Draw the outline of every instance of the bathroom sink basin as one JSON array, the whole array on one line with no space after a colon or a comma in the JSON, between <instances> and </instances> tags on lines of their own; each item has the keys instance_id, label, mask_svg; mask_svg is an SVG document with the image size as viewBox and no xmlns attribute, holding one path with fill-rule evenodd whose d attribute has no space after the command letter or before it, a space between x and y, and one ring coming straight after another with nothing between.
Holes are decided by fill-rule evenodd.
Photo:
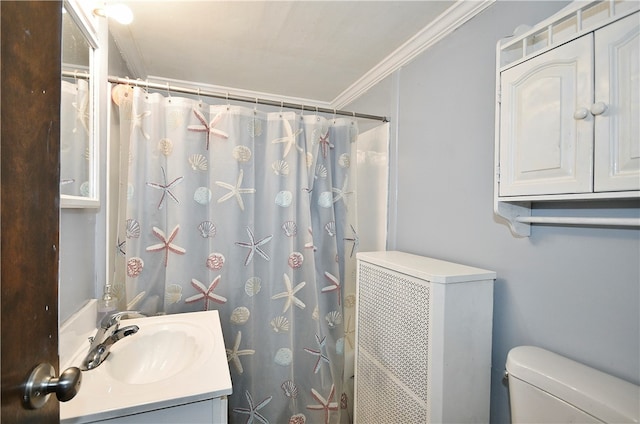
<instances>
[{"instance_id":1,"label":"bathroom sink basin","mask_svg":"<svg viewBox=\"0 0 640 424\"><path fill-rule=\"evenodd\" d=\"M170 378L199 362L205 352L215 346L215 339L205 344L197 340L201 329L198 326L183 322L147 322L143 319L139 323L140 330L134 335L124 339L115 344L106 360L100 366L116 380L130 384L148 384ZM123 321L123 325L129 325L129 321Z\"/></svg>"},{"instance_id":2,"label":"bathroom sink basin","mask_svg":"<svg viewBox=\"0 0 640 424\"><path fill-rule=\"evenodd\" d=\"M60 419L63 424L91 422L167 408L220 397L231 394L231 382L219 318L217 310L121 320L120 327L135 325L139 327L138 332L120 340L111 347L109 356L95 369L83 372L81 388L74 399L60 404ZM61 367L78 366L87 353L88 345L85 341L66 364L61 361Z\"/></svg>"}]
</instances>

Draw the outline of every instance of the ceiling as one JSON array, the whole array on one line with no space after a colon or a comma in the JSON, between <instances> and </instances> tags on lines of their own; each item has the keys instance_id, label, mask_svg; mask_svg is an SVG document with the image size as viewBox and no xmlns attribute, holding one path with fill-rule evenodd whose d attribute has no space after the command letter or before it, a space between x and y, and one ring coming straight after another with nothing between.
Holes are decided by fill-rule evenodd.
<instances>
[{"instance_id":1,"label":"ceiling","mask_svg":"<svg viewBox=\"0 0 640 424\"><path fill-rule=\"evenodd\" d=\"M124 0L134 13L134 22L127 27L110 21L110 30L134 78L150 79L158 77L228 88L232 92L236 89L296 99L310 99L318 103L335 104L336 99L416 35L456 7L455 1L167 1Z\"/></svg>"}]
</instances>

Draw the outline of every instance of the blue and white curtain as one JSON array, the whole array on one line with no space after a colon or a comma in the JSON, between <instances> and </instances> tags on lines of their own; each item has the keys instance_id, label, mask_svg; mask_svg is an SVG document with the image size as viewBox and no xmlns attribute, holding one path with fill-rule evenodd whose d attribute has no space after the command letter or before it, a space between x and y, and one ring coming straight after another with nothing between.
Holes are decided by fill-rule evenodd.
<instances>
[{"instance_id":1,"label":"blue and white curtain","mask_svg":"<svg viewBox=\"0 0 640 424\"><path fill-rule=\"evenodd\" d=\"M113 281L122 306L154 314L217 309L220 313L234 392L229 399L229 418L234 423L350 423L352 396L351 366L355 323L355 256L359 242L356 218L355 142L359 131L353 119L333 119L285 111L266 113L253 108L225 105L205 105L195 100L151 94L136 88L120 99L121 152L120 217L118 236L119 265ZM216 378L203 370L202 378Z\"/></svg>"}]
</instances>

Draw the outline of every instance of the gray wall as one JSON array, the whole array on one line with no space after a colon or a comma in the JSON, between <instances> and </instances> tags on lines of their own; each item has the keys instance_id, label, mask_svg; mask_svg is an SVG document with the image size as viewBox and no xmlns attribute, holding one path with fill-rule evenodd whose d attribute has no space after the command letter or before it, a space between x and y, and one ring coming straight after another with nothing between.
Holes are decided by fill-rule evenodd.
<instances>
[{"instance_id":1,"label":"gray wall","mask_svg":"<svg viewBox=\"0 0 640 424\"><path fill-rule=\"evenodd\" d=\"M565 2L511 2L499 1L377 86L349 107L360 112L390 115L397 128L391 179L396 184L397 194L392 192L389 205L397 204L397 210L390 209L390 248L494 270L498 275L494 295L494 314L491 422L509 423L508 393L502 379L506 355L512 347L525 344L541 346L640 385L640 232L636 229L533 226L530 238L516 238L492 213L493 180L495 53L496 40L510 34L521 23L535 24L564 7ZM638 201L629 208L615 209L613 214L638 216ZM554 205L552 213L570 213L567 205ZM545 209L534 212L540 215L550 213Z\"/></svg>"},{"instance_id":2,"label":"gray wall","mask_svg":"<svg viewBox=\"0 0 640 424\"><path fill-rule=\"evenodd\" d=\"M96 276L96 245L95 241L96 227L96 217L98 212L94 209L61 209L60 218L60 243L59 266L59 318L61 323L67 319L76 311L86 303L88 299L95 297L94 288Z\"/></svg>"}]
</instances>

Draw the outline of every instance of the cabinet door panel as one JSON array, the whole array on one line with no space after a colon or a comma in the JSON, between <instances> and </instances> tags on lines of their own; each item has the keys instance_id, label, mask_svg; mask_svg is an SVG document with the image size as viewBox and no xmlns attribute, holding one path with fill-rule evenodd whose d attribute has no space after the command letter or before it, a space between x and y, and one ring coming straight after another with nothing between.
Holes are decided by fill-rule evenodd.
<instances>
[{"instance_id":1,"label":"cabinet door panel","mask_svg":"<svg viewBox=\"0 0 640 424\"><path fill-rule=\"evenodd\" d=\"M602 114L595 116L595 191L640 190L640 23L640 14L637 13L595 32L595 102L601 102L608 107Z\"/></svg>"},{"instance_id":2,"label":"cabinet door panel","mask_svg":"<svg viewBox=\"0 0 640 424\"><path fill-rule=\"evenodd\" d=\"M500 196L592 192L593 122L589 113L582 119L574 119L574 113L580 109L587 109L592 105L593 93L592 55L593 39L589 34L502 72L501 77L500 167Z\"/></svg>"}]
</instances>

